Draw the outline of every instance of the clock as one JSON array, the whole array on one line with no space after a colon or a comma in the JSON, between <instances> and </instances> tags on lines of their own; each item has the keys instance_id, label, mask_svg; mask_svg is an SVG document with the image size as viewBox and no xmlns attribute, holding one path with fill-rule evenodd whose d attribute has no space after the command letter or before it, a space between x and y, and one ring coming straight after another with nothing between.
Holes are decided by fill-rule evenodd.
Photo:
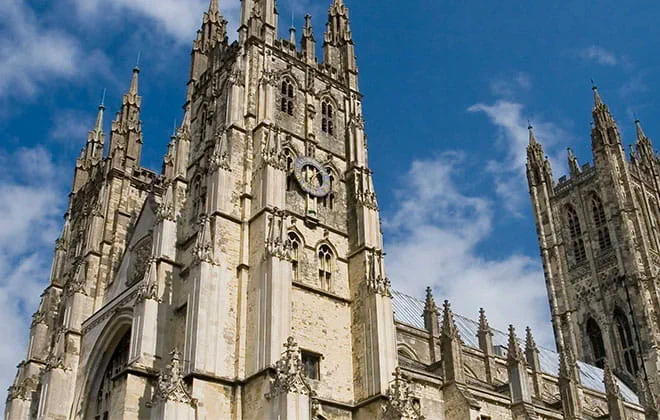
<instances>
[{"instance_id":1,"label":"clock","mask_svg":"<svg viewBox=\"0 0 660 420\"><path fill-rule=\"evenodd\" d=\"M294 164L294 174L303 191L315 197L323 197L329 194L331 185L330 178L328 173L319 162L310 157L298 157Z\"/></svg>"}]
</instances>

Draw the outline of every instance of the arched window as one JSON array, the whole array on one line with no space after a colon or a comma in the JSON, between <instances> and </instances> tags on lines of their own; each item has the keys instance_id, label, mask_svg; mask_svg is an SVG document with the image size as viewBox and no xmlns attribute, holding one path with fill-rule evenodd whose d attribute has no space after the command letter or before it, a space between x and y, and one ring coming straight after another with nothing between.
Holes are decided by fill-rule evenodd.
<instances>
[{"instance_id":1,"label":"arched window","mask_svg":"<svg viewBox=\"0 0 660 420\"><path fill-rule=\"evenodd\" d=\"M292 274L292 281L299 281L300 277L300 258L302 246L302 242L296 233L290 232L288 236L291 248Z\"/></svg>"},{"instance_id":2,"label":"arched window","mask_svg":"<svg viewBox=\"0 0 660 420\"><path fill-rule=\"evenodd\" d=\"M334 200L335 196L334 192L335 180L334 172L329 168L325 169L329 176L330 192L325 196L318 198L318 205L332 210L334 207ZM322 183L322 176L321 181Z\"/></svg>"},{"instance_id":3,"label":"arched window","mask_svg":"<svg viewBox=\"0 0 660 420\"><path fill-rule=\"evenodd\" d=\"M325 98L322 102L321 107L322 123L321 128L323 132L330 135L334 135L334 126L335 128L334 119L334 107L331 101Z\"/></svg>"},{"instance_id":4,"label":"arched window","mask_svg":"<svg viewBox=\"0 0 660 420\"><path fill-rule=\"evenodd\" d=\"M586 252L582 236L582 232L578 216L575 210L572 206L567 206L567 218L569 234L574 260L577 265L585 261L586 261Z\"/></svg>"},{"instance_id":5,"label":"arched window","mask_svg":"<svg viewBox=\"0 0 660 420\"><path fill-rule=\"evenodd\" d=\"M294 108L295 90L294 85L288 80L283 80L281 85L280 106L280 111L288 114L292 116L294 112Z\"/></svg>"},{"instance_id":6,"label":"arched window","mask_svg":"<svg viewBox=\"0 0 660 420\"><path fill-rule=\"evenodd\" d=\"M594 364L602 369L604 367L606 356L604 343L601 330L596 321L592 317L587 321L586 328L586 332L590 342L593 356Z\"/></svg>"},{"instance_id":7,"label":"arched window","mask_svg":"<svg viewBox=\"0 0 660 420\"><path fill-rule=\"evenodd\" d=\"M635 347L632 332L630 325L626 316L618 307L614 312L614 319L621 348L623 357L623 361L626 369L631 374L636 375L639 369Z\"/></svg>"},{"instance_id":8,"label":"arched window","mask_svg":"<svg viewBox=\"0 0 660 420\"><path fill-rule=\"evenodd\" d=\"M328 245L323 245L319 248L318 257L319 277L319 281L322 288L326 290L330 290L332 277L333 255L332 251Z\"/></svg>"},{"instance_id":9,"label":"arched window","mask_svg":"<svg viewBox=\"0 0 660 420\"><path fill-rule=\"evenodd\" d=\"M97 389L95 397L94 410L92 411L95 420L105 420L109 419L109 413L112 409L113 398L119 395L112 395L117 392L121 393L122 387L118 386L115 382L119 380L118 375L123 372L127 365L129 355L130 339L131 334L130 329L124 335L115 349L101 377L99 377L100 382Z\"/></svg>"},{"instance_id":10,"label":"arched window","mask_svg":"<svg viewBox=\"0 0 660 420\"><path fill-rule=\"evenodd\" d=\"M601 250L605 250L611 248L611 241L603 204L599 197L595 194L593 194L591 199L593 220L597 233L599 248Z\"/></svg>"},{"instance_id":11,"label":"arched window","mask_svg":"<svg viewBox=\"0 0 660 420\"><path fill-rule=\"evenodd\" d=\"M286 148L284 152L286 163L286 170L287 174L286 183L286 191L293 191L295 187L294 163L295 161L293 153L290 149Z\"/></svg>"}]
</instances>

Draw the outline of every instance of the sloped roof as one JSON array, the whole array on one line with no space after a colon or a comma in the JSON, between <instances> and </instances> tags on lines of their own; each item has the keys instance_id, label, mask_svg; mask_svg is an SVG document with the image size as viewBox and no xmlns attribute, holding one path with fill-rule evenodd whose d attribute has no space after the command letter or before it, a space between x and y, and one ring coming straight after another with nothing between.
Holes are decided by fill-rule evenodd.
<instances>
[{"instance_id":1,"label":"sloped roof","mask_svg":"<svg viewBox=\"0 0 660 420\"><path fill-rule=\"evenodd\" d=\"M424 307L424 301L394 290L392 292L393 298L392 302L395 321L423 330L425 329L423 317ZM604 370L578 360L578 367L580 372L582 385L587 388L605 394L605 388L603 380L604 376ZM466 346L478 349L477 331L479 326L478 322L462 316L455 313L455 321L461 337ZM559 376L559 353L539 346L539 356L542 372L554 376ZM627 402L639 404L639 399L633 391L617 378L622 397ZM492 328L494 346L501 346L506 348L508 344L508 334Z\"/></svg>"}]
</instances>

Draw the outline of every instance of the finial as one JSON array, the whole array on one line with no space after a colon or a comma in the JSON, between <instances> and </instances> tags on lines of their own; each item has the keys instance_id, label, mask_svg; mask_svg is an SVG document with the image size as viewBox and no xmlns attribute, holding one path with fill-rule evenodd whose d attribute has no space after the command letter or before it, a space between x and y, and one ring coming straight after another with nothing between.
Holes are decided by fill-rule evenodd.
<instances>
[{"instance_id":1,"label":"finial","mask_svg":"<svg viewBox=\"0 0 660 420\"><path fill-rule=\"evenodd\" d=\"M603 381L606 389L606 393L615 396L619 397L619 392L620 392L618 384L615 376L612 371L611 367L607 361L605 361L604 370L604 376Z\"/></svg>"},{"instance_id":2,"label":"finial","mask_svg":"<svg viewBox=\"0 0 660 420\"><path fill-rule=\"evenodd\" d=\"M592 85L592 89L594 96L594 101L595 105L602 105L603 103L599 93L598 88L594 80L592 78L591 80Z\"/></svg>"},{"instance_id":3,"label":"finial","mask_svg":"<svg viewBox=\"0 0 660 420\"><path fill-rule=\"evenodd\" d=\"M579 163L571 148L569 146L567 149L568 159L569 169L572 176L579 174L581 171Z\"/></svg>"},{"instance_id":4,"label":"finial","mask_svg":"<svg viewBox=\"0 0 660 420\"><path fill-rule=\"evenodd\" d=\"M451 338L455 338L459 337L458 330L455 323L454 316L451 306L448 300L445 300L443 306L443 313L442 330L443 334Z\"/></svg>"},{"instance_id":5,"label":"finial","mask_svg":"<svg viewBox=\"0 0 660 420\"><path fill-rule=\"evenodd\" d=\"M291 44L295 46L296 44L296 36L295 38L296 30L293 26L289 28L289 32L290 36L289 41Z\"/></svg>"},{"instance_id":6,"label":"finial","mask_svg":"<svg viewBox=\"0 0 660 420\"><path fill-rule=\"evenodd\" d=\"M130 94L137 95L138 91L138 76L140 72L139 66L138 68L137 66L133 68L133 74L129 91Z\"/></svg>"},{"instance_id":7,"label":"finial","mask_svg":"<svg viewBox=\"0 0 660 420\"><path fill-rule=\"evenodd\" d=\"M209 6L209 13L218 13L219 11L219 9L218 0L211 0Z\"/></svg>"},{"instance_id":8,"label":"finial","mask_svg":"<svg viewBox=\"0 0 660 420\"><path fill-rule=\"evenodd\" d=\"M101 100L99 107L99 109L103 109L105 108L104 104L106 96L107 89L104 88Z\"/></svg>"}]
</instances>

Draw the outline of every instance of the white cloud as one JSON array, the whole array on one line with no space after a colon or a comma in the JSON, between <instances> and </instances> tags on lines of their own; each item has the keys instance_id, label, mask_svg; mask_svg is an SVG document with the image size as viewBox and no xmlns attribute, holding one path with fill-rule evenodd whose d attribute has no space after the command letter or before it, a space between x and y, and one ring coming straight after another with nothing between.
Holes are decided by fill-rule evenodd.
<instances>
[{"instance_id":1,"label":"white cloud","mask_svg":"<svg viewBox=\"0 0 660 420\"><path fill-rule=\"evenodd\" d=\"M478 246L492 234L493 203L484 197L466 195L460 192L458 180L466 176L460 170L463 155L456 153L445 153L431 159L415 161L403 180L397 195L397 208L391 216L384 219L388 252L387 267L395 288L412 295L422 297L425 286L432 286L438 300L449 299L458 313L474 318L478 316L478 307L485 307L493 327L504 329L510 323L522 328L528 325L532 327L539 342L552 345L552 333L548 320L546 289L540 261L523 255L512 254L500 259L488 259L479 255Z\"/></svg>"},{"instance_id":2,"label":"white cloud","mask_svg":"<svg viewBox=\"0 0 660 420\"><path fill-rule=\"evenodd\" d=\"M490 83L490 89L493 94L499 97L513 97L522 92L527 91L532 87L532 81L530 75L524 72L519 72L510 78L500 77L493 78Z\"/></svg>"},{"instance_id":3,"label":"white cloud","mask_svg":"<svg viewBox=\"0 0 660 420\"><path fill-rule=\"evenodd\" d=\"M53 80L71 78L79 74L83 74L85 70L107 61L104 55L97 51L84 53L78 41L66 32L48 27L37 19L32 11L23 0L5 0L0 3L0 12L7 27L0 37L0 97L30 97L36 94L41 86Z\"/></svg>"},{"instance_id":4,"label":"white cloud","mask_svg":"<svg viewBox=\"0 0 660 420\"><path fill-rule=\"evenodd\" d=\"M504 159L487 161L487 170L495 176L495 183L496 191L506 208L514 215L520 215L519 210L527 198L527 188L524 174L526 158L526 148L529 141L528 122L525 116L525 108L523 104L507 100L499 100L492 104L478 103L468 108L468 112L479 113L484 113L498 130L493 139L498 147L504 150ZM550 157L552 165L556 172L565 172L564 160L559 157L565 155L565 148L561 147L569 145L572 137L558 125L538 118L534 123L534 129L538 140L542 142L546 152Z\"/></svg>"},{"instance_id":5,"label":"white cloud","mask_svg":"<svg viewBox=\"0 0 660 420\"><path fill-rule=\"evenodd\" d=\"M602 47L596 45L592 45L578 51L579 57L586 61L594 62L601 65L608 66L616 66L619 62L619 60L615 54L609 51Z\"/></svg>"},{"instance_id":6,"label":"white cloud","mask_svg":"<svg viewBox=\"0 0 660 420\"><path fill-rule=\"evenodd\" d=\"M3 339L0 343L0 389L7 389L11 384L16 373L16 364L25 357L27 339L31 316L38 304L40 295L48 280L53 243L59 233L61 216L64 210L64 192L61 187L59 171L55 166L49 153L42 148L20 149L11 155L0 152L0 198L0 281L0 318L3 322ZM5 398L0 400L0 411L4 411ZM10 172L11 167L20 168L20 172Z\"/></svg>"},{"instance_id":7,"label":"white cloud","mask_svg":"<svg viewBox=\"0 0 660 420\"><path fill-rule=\"evenodd\" d=\"M110 2L103 0L72 0L80 15L86 18L103 16L107 17L109 13L125 12L124 16L147 18L161 28L170 36L183 43L188 43L192 42L195 32L200 26L203 12L208 9L209 0L117 0ZM240 0L220 0L220 12L230 21L232 28L237 28Z\"/></svg>"},{"instance_id":8,"label":"white cloud","mask_svg":"<svg viewBox=\"0 0 660 420\"><path fill-rule=\"evenodd\" d=\"M88 131L92 129L94 124L94 118L92 114L76 110L66 110L55 113L52 119L52 127L49 134L49 137L66 145L81 147L87 135Z\"/></svg>"}]
</instances>

